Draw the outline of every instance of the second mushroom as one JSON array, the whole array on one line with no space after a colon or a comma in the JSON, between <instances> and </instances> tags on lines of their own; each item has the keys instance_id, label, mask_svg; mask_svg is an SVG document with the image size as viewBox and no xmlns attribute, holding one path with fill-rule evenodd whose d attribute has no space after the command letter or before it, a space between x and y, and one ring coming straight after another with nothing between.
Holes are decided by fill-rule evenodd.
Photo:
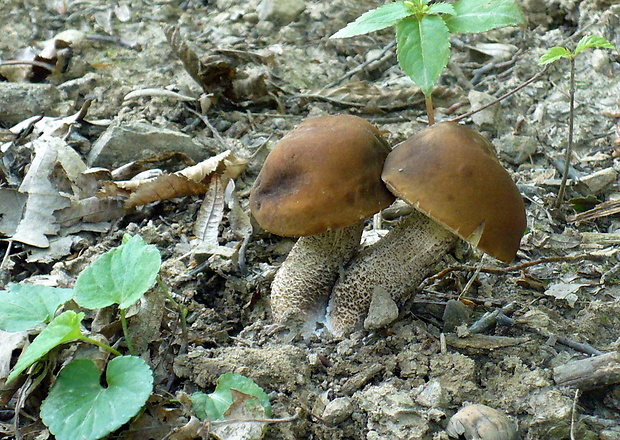
<instances>
[{"instance_id":1,"label":"second mushroom","mask_svg":"<svg viewBox=\"0 0 620 440\"><path fill-rule=\"evenodd\" d=\"M508 263L514 258L526 227L525 205L518 189L508 173L498 161L489 142L481 135L456 123L446 122L428 127L394 148L386 160L382 178L393 193L414 207L414 213L404 219L375 244L365 249L354 258L334 287L328 309L327 326L336 336L344 336L360 328L368 312L373 293L377 288L385 291L400 305L410 296L432 268L455 244L460 237L495 258Z\"/></svg>"}]
</instances>

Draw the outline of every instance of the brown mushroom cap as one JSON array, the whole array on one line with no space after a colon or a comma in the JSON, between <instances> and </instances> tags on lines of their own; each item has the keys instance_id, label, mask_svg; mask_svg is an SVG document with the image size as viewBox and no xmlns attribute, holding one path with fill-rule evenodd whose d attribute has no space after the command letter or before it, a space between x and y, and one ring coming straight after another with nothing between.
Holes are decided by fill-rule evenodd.
<instances>
[{"instance_id":1,"label":"brown mushroom cap","mask_svg":"<svg viewBox=\"0 0 620 440\"><path fill-rule=\"evenodd\" d=\"M452 122L443 122L425 129L396 147L386 160L382 178L393 193L459 236L495 258L507 262L514 258L526 227L525 207L518 189L508 173L498 161L489 142L482 136L474 131Z\"/></svg>"},{"instance_id":2,"label":"brown mushroom cap","mask_svg":"<svg viewBox=\"0 0 620 440\"><path fill-rule=\"evenodd\" d=\"M383 138L377 128L364 119L350 115L322 116L304 122L281 139L268 156L253 186L250 197L250 208L255 218L264 229L281 236L303 236L312 235L348 226L381 210L393 202L394 198L380 178L385 159L390 151L389 145Z\"/></svg>"}]
</instances>

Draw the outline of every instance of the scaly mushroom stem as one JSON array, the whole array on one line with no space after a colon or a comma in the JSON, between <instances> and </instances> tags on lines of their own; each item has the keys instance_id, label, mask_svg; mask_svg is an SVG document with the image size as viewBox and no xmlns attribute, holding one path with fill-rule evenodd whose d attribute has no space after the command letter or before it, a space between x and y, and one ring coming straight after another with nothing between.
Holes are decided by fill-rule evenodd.
<instances>
[{"instance_id":1,"label":"scaly mushroom stem","mask_svg":"<svg viewBox=\"0 0 620 440\"><path fill-rule=\"evenodd\" d=\"M365 249L352 261L334 287L328 308L327 327L336 336L345 336L361 327L368 312L374 287L379 287L386 290L399 305L412 296L416 287L422 282L432 268L457 242L457 236L420 212L416 211L402 220L383 238L373 245Z\"/></svg>"},{"instance_id":2,"label":"scaly mushroom stem","mask_svg":"<svg viewBox=\"0 0 620 440\"><path fill-rule=\"evenodd\" d=\"M330 293L342 267L353 257L359 246L364 225L361 221L349 226L319 234L299 238L275 276L272 284L271 299L272 313L275 321L280 323L299 324L306 326L313 325L322 315Z\"/></svg>"}]
</instances>

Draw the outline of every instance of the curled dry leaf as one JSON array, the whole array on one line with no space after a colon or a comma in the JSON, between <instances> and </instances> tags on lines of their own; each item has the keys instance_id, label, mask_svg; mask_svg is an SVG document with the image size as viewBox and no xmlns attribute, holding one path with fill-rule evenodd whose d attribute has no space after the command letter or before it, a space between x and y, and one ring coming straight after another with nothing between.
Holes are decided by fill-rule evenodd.
<instances>
[{"instance_id":1,"label":"curled dry leaf","mask_svg":"<svg viewBox=\"0 0 620 440\"><path fill-rule=\"evenodd\" d=\"M222 105L235 107L253 104L278 105L276 96L278 88L273 85L272 78L266 65L273 61L272 57L253 52L224 49L217 49L200 58L180 34L178 27L174 26L164 27L164 32L173 51L182 62L185 69L195 82L202 86L203 92Z\"/></svg>"},{"instance_id":2,"label":"curled dry leaf","mask_svg":"<svg viewBox=\"0 0 620 440\"><path fill-rule=\"evenodd\" d=\"M227 151L175 173L167 174L162 174L154 178L139 180L132 180L107 183L103 191L98 195L100 198L113 197L127 198L124 204L124 208L131 208L153 202L191 195L201 195L206 193L212 183L213 176L217 176L225 180L237 177L245 168L246 162L236 157L231 151Z\"/></svg>"}]
</instances>

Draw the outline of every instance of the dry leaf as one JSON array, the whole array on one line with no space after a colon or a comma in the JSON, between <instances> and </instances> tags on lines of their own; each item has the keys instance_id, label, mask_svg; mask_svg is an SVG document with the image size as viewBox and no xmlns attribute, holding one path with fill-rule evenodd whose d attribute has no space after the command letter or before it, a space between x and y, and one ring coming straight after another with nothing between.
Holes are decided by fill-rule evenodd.
<instances>
[{"instance_id":1,"label":"dry leaf","mask_svg":"<svg viewBox=\"0 0 620 440\"><path fill-rule=\"evenodd\" d=\"M172 174L163 174L153 179L141 180L134 180L115 182L108 182L100 197L117 196L129 197L124 206L130 208L157 201L192 195L202 195L208 190L213 176L220 176L223 180L237 177L245 169L246 162L237 158L231 151L227 150L202 162Z\"/></svg>"},{"instance_id":2,"label":"dry leaf","mask_svg":"<svg viewBox=\"0 0 620 440\"><path fill-rule=\"evenodd\" d=\"M219 226L222 220L224 211L224 186L219 176L214 176L209 184L202 204L195 222L193 232L200 241L199 247L209 248L218 247Z\"/></svg>"},{"instance_id":3,"label":"dry leaf","mask_svg":"<svg viewBox=\"0 0 620 440\"><path fill-rule=\"evenodd\" d=\"M49 246L47 235L56 235L59 228L53 213L70 205L70 201L68 197L60 193L56 184L68 175L81 170L75 169L81 161L78 154L59 138L50 138L46 140L37 139L33 143L33 147L36 153L28 171L18 191L28 196L21 220L17 226L15 233L11 236L12 240L38 247L44 248ZM81 164L85 170L85 165Z\"/></svg>"}]
</instances>

